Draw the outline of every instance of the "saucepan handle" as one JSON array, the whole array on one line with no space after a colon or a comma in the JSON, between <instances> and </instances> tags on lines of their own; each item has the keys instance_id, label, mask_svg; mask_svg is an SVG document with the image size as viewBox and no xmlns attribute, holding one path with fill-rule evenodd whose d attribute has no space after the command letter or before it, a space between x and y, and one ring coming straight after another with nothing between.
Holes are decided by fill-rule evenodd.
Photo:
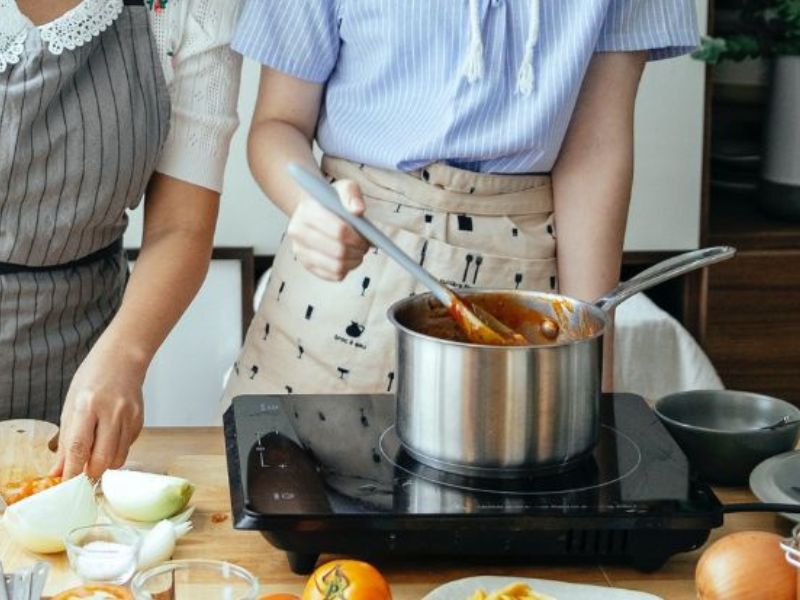
<instances>
[{"instance_id":1,"label":"saucepan handle","mask_svg":"<svg viewBox=\"0 0 800 600\"><path fill-rule=\"evenodd\" d=\"M666 281L695 270L732 258L736 253L736 249L728 246L716 246L687 252L660 262L619 285L608 294L596 300L594 304L605 312L609 312L619 304L638 293Z\"/></svg>"}]
</instances>

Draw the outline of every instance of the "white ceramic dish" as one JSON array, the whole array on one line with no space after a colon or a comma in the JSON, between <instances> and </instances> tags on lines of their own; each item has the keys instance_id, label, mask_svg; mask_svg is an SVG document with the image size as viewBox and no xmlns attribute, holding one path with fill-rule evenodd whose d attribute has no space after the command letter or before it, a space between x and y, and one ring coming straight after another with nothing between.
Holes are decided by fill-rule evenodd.
<instances>
[{"instance_id":1,"label":"white ceramic dish","mask_svg":"<svg viewBox=\"0 0 800 600\"><path fill-rule=\"evenodd\" d=\"M767 503L777 503L796 504L800 503L800 451L790 451L770 458L759 464L751 473L749 481L752 492L760 501ZM800 514L793 514L781 513L782 516L790 520L800 523Z\"/></svg>"},{"instance_id":2,"label":"white ceramic dish","mask_svg":"<svg viewBox=\"0 0 800 600\"><path fill-rule=\"evenodd\" d=\"M551 596L557 600L662 600L660 597L641 592L608 587L516 577L479 576L454 581L440 587L425 596L422 600L468 600L477 590L482 589L489 593L497 591L510 584L520 582L528 584L533 591Z\"/></svg>"}]
</instances>

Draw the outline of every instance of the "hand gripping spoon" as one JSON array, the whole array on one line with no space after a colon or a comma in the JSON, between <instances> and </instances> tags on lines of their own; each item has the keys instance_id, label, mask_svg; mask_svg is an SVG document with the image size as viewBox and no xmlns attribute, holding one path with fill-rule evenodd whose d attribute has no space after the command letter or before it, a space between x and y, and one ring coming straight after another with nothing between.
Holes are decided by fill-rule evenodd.
<instances>
[{"instance_id":1,"label":"hand gripping spoon","mask_svg":"<svg viewBox=\"0 0 800 600\"><path fill-rule=\"evenodd\" d=\"M403 251L390 239L366 218L354 215L341 204L338 194L332 186L318 175L295 164L289 164L288 170L293 179L311 196L327 209L349 224L361 235L377 248L383 251L431 291L434 296L447 308L470 342L479 344L505 346L519 346L530 345L529 341L521 334L509 328L485 310L463 298L441 283Z\"/></svg>"}]
</instances>

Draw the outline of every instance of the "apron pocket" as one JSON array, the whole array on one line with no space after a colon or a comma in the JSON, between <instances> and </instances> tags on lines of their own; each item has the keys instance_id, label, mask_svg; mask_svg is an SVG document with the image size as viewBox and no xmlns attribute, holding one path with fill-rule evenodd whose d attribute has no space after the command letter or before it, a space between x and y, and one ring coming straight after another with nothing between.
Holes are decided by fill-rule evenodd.
<instances>
[{"instance_id":1,"label":"apron pocket","mask_svg":"<svg viewBox=\"0 0 800 600\"><path fill-rule=\"evenodd\" d=\"M501 289L522 289L542 291L554 291L558 288L556 258L525 258L511 257L493 252L493 247L466 247L424 237L410 231L390 226L380 227L403 249L440 280L456 289L482 288ZM411 276L392 261L388 261L386 269L397 273L397 277L411 280ZM416 292L426 291L421 286L415 283L414 288Z\"/></svg>"}]
</instances>

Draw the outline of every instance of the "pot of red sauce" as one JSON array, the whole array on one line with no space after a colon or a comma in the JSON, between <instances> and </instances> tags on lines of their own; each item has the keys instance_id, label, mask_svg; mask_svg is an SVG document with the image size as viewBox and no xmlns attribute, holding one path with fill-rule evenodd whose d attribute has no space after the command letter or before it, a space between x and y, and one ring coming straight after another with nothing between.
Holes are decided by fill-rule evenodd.
<instances>
[{"instance_id":1,"label":"pot of red sauce","mask_svg":"<svg viewBox=\"0 0 800 600\"><path fill-rule=\"evenodd\" d=\"M396 432L406 450L420 462L440 469L469 476L509 477L566 470L592 452L598 439L603 339L612 309L633 295L669 279L735 256L733 247L714 247L685 253L661 262L618 286L613 292L591 303L558 294L517 290L473 290L459 292L470 302L478 304L513 329L538 342L527 346L494 346L469 343L447 309L428 293L403 299L390 306L387 317L397 330L397 401ZM558 337L545 343L536 333L545 318L558 324Z\"/></svg>"}]
</instances>

